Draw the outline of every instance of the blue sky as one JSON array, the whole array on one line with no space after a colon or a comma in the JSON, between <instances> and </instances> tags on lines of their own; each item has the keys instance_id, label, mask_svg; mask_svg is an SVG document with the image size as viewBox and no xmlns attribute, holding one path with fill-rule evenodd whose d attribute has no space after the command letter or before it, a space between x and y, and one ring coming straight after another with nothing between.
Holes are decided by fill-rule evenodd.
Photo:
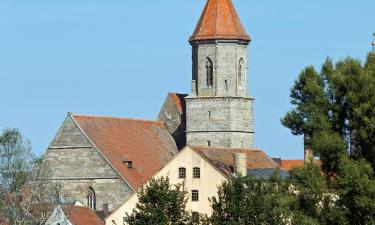
<instances>
[{"instance_id":1,"label":"blue sky","mask_svg":"<svg viewBox=\"0 0 375 225\"><path fill-rule=\"evenodd\" d=\"M113 0L109 1L85 0L0 0L0 129L11 127L19 128L32 143L36 153L41 154L46 149L68 112L148 119L155 119L167 93L172 92L189 93L191 76L191 50L187 40L192 33L206 0L161 0L147 1ZM244 26L253 40L249 48L249 93L256 98L255 111L255 145L261 148L271 156L280 156L284 158L303 158L302 138L294 136L280 124L280 118L291 108L289 96L290 89L299 72L307 65L319 66L328 55L336 60L350 56L363 60L370 49L371 35L375 30L375 0L317 0L311 1L289 0L285 1L269 0L256 1L250 0L233 0Z\"/></svg>"}]
</instances>

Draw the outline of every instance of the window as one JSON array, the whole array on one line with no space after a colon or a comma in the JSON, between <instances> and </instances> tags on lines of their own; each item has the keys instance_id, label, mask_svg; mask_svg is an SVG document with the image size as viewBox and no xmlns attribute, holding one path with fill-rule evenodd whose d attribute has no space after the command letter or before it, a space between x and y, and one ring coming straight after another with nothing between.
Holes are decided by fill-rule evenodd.
<instances>
[{"instance_id":1,"label":"window","mask_svg":"<svg viewBox=\"0 0 375 225\"><path fill-rule=\"evenodd\" d=\"M211 145L211 141L207 141L207 146L210 147Z\"/></svg>"},{"instance_id":2,"label":"window","mask_svg":"<svg viewBox=\"0 0 375 225\"><path fill-rule=\"evenodd\" d=\"M238 70L238 82L240 85L242 78L242 73L244 61L242 57L239 61Z\"/></svg>"},{"instance_id":3,"label":"window","mask_svg":"<svg viewBox=\"0 0 375 225\"><path fill-rule=\"evenodd\" d=\"M212 59L207 58L206 61L206 71L207 85L208 87L212 87L213 85L213 64L211 60Z\"/></svg>"},{"instance_id":4,"label":"window","mask_svg":"<svg viewBox=\"0 0 375 225\"><path fill-rule=\"evenodd\" d=\"M192 219L193 223L199 223L199 213L197 212L192 212Z\"/></svg>"},{"instance_id":5,"label":"window","mask_svg":"<svg viewBox=\"0 0 375 225\"><path fill-rule=\"evenodd\" d=\"M87 199L87 206L92 209L95 210L96 210L96 197L94 189L91 187L90 187L88 192Z\"/></svg>"},{"instance_id":6,"label":"window","mask_svg":"<svg viewBox=\"0 0 375 225\"><path fill-rule=\"evenodd\" d=\"M192 201L195 202L199 201L199 194L198 190L192 190Z\"/></svg>"},{"instance_id":7,"label":"window","mask_svg":"<svg viewBox=\"0 0 375 225\"><path fill-rule=\"evenodd\" d=\"M208 115L210 119L211 117L211 111L208 111Z\"/></svg>"},{"instance_id":8,"label":"window","mask_svg":"<svg viewBox=\"0 0 375 225\"><path fill-rule=\"evenodd\" d=\"M186 177L186 168L181 168L183 167L179 168L179 179L185 179Z\"/></svg>"},{"instance_id":9,"label":"window","mask_svg":"<svg viewBox=\"0 0 375 225\"><path fill-rule=\"evenodd\" d=\"M196 167L194 168L193 169L193 178L198 179L200 178L200 168Z\"/></svg>"},{"instance_id":10,"label":"window","mask_svg":"<svg viewBox=\"0 0 375 225\"><path fill-rule=\"evenodd\" d=\"M228 91L228 80L225 80L225 89L227 93Z\"/></svg>"}]
</instances>

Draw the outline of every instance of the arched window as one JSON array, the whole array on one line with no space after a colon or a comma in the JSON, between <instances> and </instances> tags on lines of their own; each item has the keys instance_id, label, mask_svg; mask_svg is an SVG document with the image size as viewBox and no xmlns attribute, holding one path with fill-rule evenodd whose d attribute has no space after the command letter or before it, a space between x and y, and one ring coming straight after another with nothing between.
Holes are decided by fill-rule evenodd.
<instances>
[{"instance_id":1,"label":"arched window","mask_svg":"<svg viewBox=\"0 0 375 225\"><path fill-rule=\"evenodd\" d=\"M192 201L195 202L199 201L199 191L197 190L192 190Z\"/></svg>"},{"instance_id":2,"label":"arched window","mask_svg":"<svg viewBox=\"0 0 375 225\"><path fill-rule=\"evenodd\" d=\"M240 85L242 78L242 72L244 64L244 61L242 57L239 61L238 68L238 82Z\"/></svg>"},{"instance_id":3,"label":"arched window","mask_svg":"<svg viewBox=\"0 0 375 225\"><path fill-rule=\"evenodd\" d=\"M96 197L94 189L91 187L90 187L88 192L87 199L87 206L94 210L96 210Z\"/></svg>"},{"instance_id":4,"label":"arched window","mask_svg":"<svg viewBox=\"0 0 375 225\"><path fill-rule=\"evenodd\" d=\"M209 58L207 58L206 61L206 71L207 85L208 87L212 87L213 85L213 64L211 59Z\"/></svg>"},{"instance_id":5,"label":"arched window","mask_svg":"<svg viewBox=\"0 0 375 225\"><path fill-rule=\"evenodd\" d=\"M185 179L186 177L186 168L181 167L180 169L179 167L179 179Z\"/></svg>"},{"instance_id":6,"label":"arched window","mask_svg":"<svg viewBox=\"0 0 375 225\"><path fill-rule=\"evenodd\" d=\"M198 179L200 178L200 168L198 167L194 167L193 170L193 178Z\"/></svg>"}]
</instances>

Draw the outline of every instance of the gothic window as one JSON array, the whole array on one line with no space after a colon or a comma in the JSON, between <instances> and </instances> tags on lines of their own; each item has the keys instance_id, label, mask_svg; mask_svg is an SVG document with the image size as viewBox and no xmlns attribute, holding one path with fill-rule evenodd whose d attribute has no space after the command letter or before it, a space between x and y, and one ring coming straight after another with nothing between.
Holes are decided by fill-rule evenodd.
<instances>
[{"instance_id":1,"label":"gothic window","mask_svg":"<svg viewBox=\"0 0 375 225\"><path fill-rule=\"evenodd\" d=\"M212 87L213 85L213 64L211 60L212 59L207 58L206 61L206 73L207 85L208 87Z\"/></svg>"},{"instance_id":2,"label":"gothic window","mask_svg":"<svg viewBox=\"0 0 375 225\"><path fill-rule=\"evenodd\" d=\"M200 178L200 168L196 167L194 168L193 169L193 178L198 179Z\"/></svg>"},{"instance_id":3,"label":"gothic window","mask_svg":"<svg viewBox=\"0 0 375 225\"><path fill-rule=\"evenodd\" d=\"M179 167L179 179L185 179L186 177L186 168L181 167L180 169Z\"/></svg>"},{"instance_id":4,"label":"gothic window","mask_svg":"<svg viewBox=\"0 0 375 225\"><path fill-rule=\"evenodd\" d=\"M94 189L91 187L90 187L88 192L87 199L87 206L94 210L96 210L96 195Z\"/></svg>"},{"instance_id":5,"label":"gothic window","mask_svg":"<svg viewBox=\"0 0 375 225\"><path fill-rule=\"evenodd\" d=\"M242 57L239 61L238 68L238 82L240 85L242 78L242 72L244 64L244 61Z\"/></svg>"},{"instance_id":6,"label":"gothic window","mask_svg":"<svg viewBox=\"0 0 375 225\"><path fill-rule=\"evenodd\" d=\"M195 202L199 201L199 191L197 190L192 190L192 201Z\"/></svg>"}]
</instances>

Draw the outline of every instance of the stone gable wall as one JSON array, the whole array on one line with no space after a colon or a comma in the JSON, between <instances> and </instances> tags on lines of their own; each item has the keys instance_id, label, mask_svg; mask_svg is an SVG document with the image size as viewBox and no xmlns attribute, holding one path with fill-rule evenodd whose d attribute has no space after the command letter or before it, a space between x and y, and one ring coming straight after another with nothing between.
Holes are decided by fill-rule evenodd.
<instances>
[{"instance_id":1,"label":"stone gable wall","mask_svg":"<svg viewBox=\"0 0 375 225\"><path fill-rule=\"evenodd\" d=\"M61 196L67 201L79 201L87 205L87 195L90 187L94 188L96 194L97 206L97 210L102 210L103 204L108 204L110 212L120 206L133 192L129 186L114 170L93 146L89 142L81 132L72 119L68 116L64 122L44 156L51 170L53 180L61 185Z\"/></svg>"}]
</instances>

